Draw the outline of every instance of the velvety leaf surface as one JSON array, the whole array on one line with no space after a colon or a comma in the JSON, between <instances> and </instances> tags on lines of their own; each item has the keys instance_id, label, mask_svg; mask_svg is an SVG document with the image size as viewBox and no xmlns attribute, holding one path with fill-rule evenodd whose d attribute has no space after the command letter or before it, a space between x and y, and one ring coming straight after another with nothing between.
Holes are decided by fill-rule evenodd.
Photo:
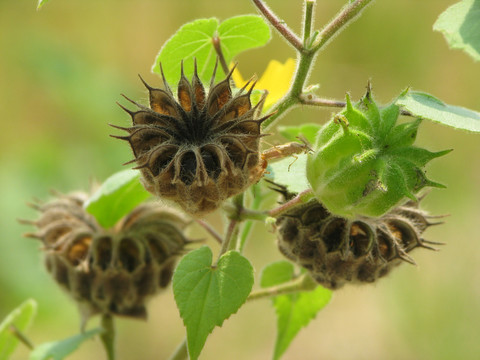
<instances>
[{"instance_id":1,"label":"velvety leaf surface","mask_svg":"<svg viewBox=\"0 0 480 360\"><path fill-rule=\"evenodd\" d=\"M475 111L456 106L446 104L429 94L415 91L409 91L404 95L402 96L395 102L416 116L426 119L441 123L445 125L460 129L476 132L480 132L480 113Z\"/></svg>"},{"instance_id":2,"label":"velvety leaf surface","mask_svg":"<svg viewBox=\"0 0 480 360\"><path fill-rule=\"evenodd\" d=\"M180 77L181 62L184 62L184 72L187 78L191 79L193 72L193 62L195 58L198 65L198 74L203 83L208 85L213 72L217 55L212 41L214 37L219 39L221 48L227 64L231 62L234 57L245 50L265 45L270 40L270 29L261 17L256 15L245 15L229 18L220 24L217 18L199 19L184 25L165 43L158 54L152 69L153 72L160 74L160 62L163 68L166 79L170 84L175 85ZM217 80L224 77L220 66L217 75Z\"/></svg>"},{"instance_id":3,"label":"velvety leaf surface","mask_svg":"<svg viewBox=\"0 0 480 360\"><path fill-rule=\"evenodd\" d=\"M225 319L236 312L245 301L253 286L253 269L249 261L239 253L235 251L229 251L221 257L216 267L212 266L212 253L209 247L204 246L192 251L182 258L173 276L173 290L176 303L187 330L187 345L190 359L197 359L203 347L208 336L216 326L221 326Z\"/></svg>"},{"instance_id":4,"label":"velvety leaf surface","mask_svg":"<svg viewBox=\"0 0 480 360\"><path fill-rule=\"evenodd\" d=\"M275 308L277 316L277 334L273 359L278 359L282 356L299 331L309 323L323 307L327 305L330 300L332 295L331 291L319 285L316 289L299 293L286 295L280 295L273 298L273 304ZM263 270L261 280L261 287L268 287L278 285L289 281L294 278L294 268L292 264L286 261L279 261L269 265Z\"/></svg>"},{"instance_id":5,"label":"velvety leaf surface","mask_svg":"<svg viewBox=\"0 0 480 360\"><path fill-rule=\"evenodd\" d=\"M288 157L279 161L273 162L268 165L266 177L279 184L286 186L288 191L297 193L311 188L310 187L306 175L307 154L301 154L289 157Z\"/></svg>"},{"instance_id":6,"label":"velvety leaf surface","mask_svg":"<svg viewBox=\"0 0 480 360\"><path fill-rule=\"evenodd\" d=\"M82 343L89 339L90 339L99 334L104 330L100 328L97 328L62 340L41 344L36 347L35 348L30 355L29 360L47 360L51 359L56 360L61 360L65 359L68 355L72 354Z\"/></svg>"},{"instance_id":7,"label":"velvety leaf surface","mask_svg":"<svg viewBox=\"0 0 480 360\"><path fill-rule=\"evenodd\" d=\"M4 360L8 359L15 349L19 341L11 332L11 327L14 326L19 331L23 333L31 323L36 313L37 305L36 301L32 299L29 299L9 313L6 317L0 324L0 360Z\"/></svg>"},{"instance_id":8,"label":"velvety leaf surface","mask_svg":"<svg viewBox=\"0 0 480 360\"><path fill-rule=\"evenodd\" d=\"M463 0L451 6L441 14L435 23L433 29L442 33L451 48L463 50L475 60L480 60L480 0Z\"/></svg>"},{"instance_id":9,"label":"velvety leaf surface","mask_svg":"<svg viewBox=\"0 0 480 360\"><path fill-rule=\"evenodd\" d=\"M85 204L85 209L96 218L99 224L106 228L113 226L119 220L139 204L151 196L139 181L140 173L135 170L125 170L116 173L107 179Z\"/></svg>"}]
</instances>

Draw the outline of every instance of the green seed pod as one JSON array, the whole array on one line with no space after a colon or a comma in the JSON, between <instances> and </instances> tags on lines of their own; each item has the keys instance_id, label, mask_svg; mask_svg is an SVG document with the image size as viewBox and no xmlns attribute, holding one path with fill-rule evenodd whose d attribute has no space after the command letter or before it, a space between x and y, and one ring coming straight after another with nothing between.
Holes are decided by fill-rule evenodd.
<instances>
[{"instance_id":1,"label":"green seed pod","mask_svg":"<svg viewBox=\"0 0 480 360\"><path fill-rule=\"evenodd\" d=\"M395 267L403 262L416 263L408 254L414 249L418 247L433 249L429 244L439 244L422 239L422 234L428 226L434 225L428 221L429 216L423 211L418 208L418 203L410 200L401 206L396 207L386 214L379 218L358 217L355 221L330 214L318 200L314 199L307 203L292 209L278 218L276 223L277 231L277 242L280 252L290 260L307 269L315 280L322 285L331 289L337 289L348 283L356 284L371 283L386 275Z\"/></svg>"},{"instance_id":2,"label":"green seed pod","mask_svg":"<svg viewBox=\"0 0 480 360\"><path fill-rule=\"evenodd\" d=\"M62 289L66 291L78 304L84 321L94 314L110 314L141 318L146 318L146 301L169 284L177 258L183 251L184 247L188 242L181 230L187 225L187 221L177 213L156 203L142 204L127 215L111 230L103 229L90 214L84 210L83 205L88 198L85 193L63 195L49 203L33 206L42 213L37 221L23 221L37 226L37 232L25 235L42 240L44 247L46 269Z\"/></svg>"},{"instance_id":3,"label":"green seed pod","mask_svg":"<svg viewBox=\"0 0 480 360\"><path fill-rule=\"evenodd\" d=\"M423 168L432 159L444 155L450 151L431 152L425 149L413 146L421 120L417 119L411 122L396 125L400 112L399 107L393 103L383 108L379 108L373 99L369 85L366 95L354 106L347 94L345 109L323 126L317 136L315 153L309 157L307 164L307 178L317 198L331 213L348 218L353 218L358 215L378 217L386 213L406 197L416 202L415 194L426 186L445 187L428 179Z\"/></svg>"}]
</instances>

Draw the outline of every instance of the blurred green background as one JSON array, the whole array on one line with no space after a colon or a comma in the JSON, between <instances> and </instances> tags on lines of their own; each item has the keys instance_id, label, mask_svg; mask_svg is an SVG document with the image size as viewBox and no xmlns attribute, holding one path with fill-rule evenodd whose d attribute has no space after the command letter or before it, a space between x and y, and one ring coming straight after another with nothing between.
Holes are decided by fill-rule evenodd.
<instances>
[{"instance_id":1,"label":"blurred green background","mask_svg":"<svg viewBox=\"0 0 480 360\"><path fill-rule=\"evenodd\" d=\"M89 188L91 180L103 180L132 158L128 147L107 135L113 132L106 124L126 125L130 119L116 104L122 92L137 100L146 100L146 93L137 76L138 72L151 84L160 84L160 79L149 70L161 45L184 23L202 17L226 18L255 11L250 1L182 0L178 1L146 0L51 0L40 12L36 11L36 1L0 0L0 107L1 113L0 150L0 226L3 235L0 241L0 319L23 300L32 297L39 301L39 315L28 334L35 344L76 334L79 329L79 319L75 305L57 288L44 269L38 242L22 238L21 234L32 229L18 224L16 218L35 218L36 214L24 204L34 198L49 199L49 189L68 191ZM444 190L433 190L423 204L432 214L451 214L444 225L428 229L426 239L448 243L437 253L421 249L413 253L419 266L404 265L376 285L346 288L336 292L332 301L293 342L283 359L478 359L480 355L480 239L478 227L480 219L480 136L455 130L436 124L425 123L420 129L418 142L434 151L453 147L454 152L428 166L428 176L449 186ZM368 79L372 79L376 98L385 104L408 86L428 92L448 103L480 110L480 63L475 63L463 52L449 50L441 34L431 31L435 20L454 0L378 1L319 55L309 82L321 84L319 95L341 99L348 90L355 99L362 95ZM267 359L271 357L275 335L275 316L268 299L247 304L220 329L215 329L204 349L201 359ZM166 359L184 336L184 330L170 292L157 296L149 305L150 319L146 322L123 319L118 320L118 359ZM296 55L286 43L275 34L267 47L242 54L238 59L241 72L247 77L254 73L261 74L270 59L285 60ZM264 264L281 258L268 230L260 225L247 247L247 255L255 265L257 277ZM269 4L294 30L300 30L302 0L269 0ZM283 124L326 121L333 109L296 108L283 119ZM345 2L339 0L319 1L316 13L318 27L330 19ZM70 359L104 359L103 350L98 341L89 341ZM19 347L12 359L26 359L28 352ZM219 214L207 217L221 229ZM278 137L269 137L269 143L278 143ZM93 319L88 325L95 326L99 319Z\"/></svg>"}]
</instances>

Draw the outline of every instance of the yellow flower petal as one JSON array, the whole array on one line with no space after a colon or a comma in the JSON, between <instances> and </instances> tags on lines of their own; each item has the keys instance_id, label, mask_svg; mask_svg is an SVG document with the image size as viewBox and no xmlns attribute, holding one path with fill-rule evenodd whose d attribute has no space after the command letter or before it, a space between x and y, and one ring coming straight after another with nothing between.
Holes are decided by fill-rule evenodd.
<instances>
[{"instance_id":1,"label":"yellow flower petal","mask_svg":"<svg viewBox=\"0 0 480 360\"><path fill-rule=\"evenodd\" d=\"M295 60L290 58L283 64L276 60L271 60L268 65L267 68L257 83L255 88L262 90L268 90L269 94L267 97L265 104L265 108L268 108L274 104L284 96L289 90L295 69Z\"/></svg>"},{"instance_id":2,"label":"yellow flower petal","mask_svg":"<svg viewBox=\"0 0 480 360\"><path fill-rule=\"evenodd\" d=\"M266 90L269 92L264 105L264 109L268 109L285 95L289 90L294 73L296 63L294 59L290 58L283 64L276 60L271 60L262 76L258 81L255 88L259 90ZM241 75L237 67L233 73L232 77L237 87L243 87L246 82Z\"/></svg>"}]
</instances>

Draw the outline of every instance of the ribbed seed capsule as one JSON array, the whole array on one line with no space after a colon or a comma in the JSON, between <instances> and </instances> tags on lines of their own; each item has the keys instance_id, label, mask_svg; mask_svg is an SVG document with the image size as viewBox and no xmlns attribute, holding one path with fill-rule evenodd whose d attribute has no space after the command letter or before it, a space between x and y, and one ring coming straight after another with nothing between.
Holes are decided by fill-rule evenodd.
<instances>
[{"instance_id":1,"label":"ribbed seed capsule","mask_svg":"<svg viewBox=\"0 0 480 360\"><path fill-rule=\"evenodd\" d=\"M39 239L44 243L45 261L47 270L59 285L78 303L84 320L97 313L129 316L137 318L145 318L147 314L145 306L147 300L169 284L177 257L188 242L181 230L188 223L179 214L157 204L152 203L140 205L118 223L113 230L107 231L100 227L94 218L83 209L83 204L87 198L87 194L78 193L63 196L48 203L34 206L41 212L40 218L32 223L39 229L34 233L25 235Z\"/></svg>"},{"instance_id":2,"label":"ribbed seed capsule","mask_svg":"<svg viewBox=\"0 0 480 360\"><path fill-rule=\"evenodd\" d=\"M372 218L362 217L352 220L330 214L318 200L313 200L303 205L295 208L278 218L277 225L279 250L289 259L308 270L314 279L323 286L332 289L337 289L348 283L366 283L373 282L389 273L395 267L404 262L415 263L413 259L408 255L414 248L421 247L432 249L428 244L440 244L424 240L421 236L428 226L433 225L428 220L429 216L418 208L418 202L409 201L403 205L395 208L380 218Z\"/></svg>"},{"instance_id":3,"label":"ribbed seed capsule","mask_svg":"<svg viewBox=\"0 0 480 360\"><path fill-rule=\"evenodd\" d=\"M130 143L138 167L141 171L145 188L154 195L175 201L187 212L197 216L214 210L226 199L241 192L259 179L263 172L259 164L259 140L261 136L260 124L268 117L258 119L265 97L253 108L249 99L254 85L245 93L246 86L233 95L230 85L232 70L223 81L214 86L215 70L212 77L210 89L207 93L197 74L196 63L194 74L191 82L184 76L182 63L182 72L178 87L177 101L164 78L164 90L153 88L143 81L149 92L150 108L141 105L127 98L140 109L134 112L124 108L132 118L133 126L129 128L115 127L129 132L128 136L114 136Z\"/></svg>"}]
</instances>

